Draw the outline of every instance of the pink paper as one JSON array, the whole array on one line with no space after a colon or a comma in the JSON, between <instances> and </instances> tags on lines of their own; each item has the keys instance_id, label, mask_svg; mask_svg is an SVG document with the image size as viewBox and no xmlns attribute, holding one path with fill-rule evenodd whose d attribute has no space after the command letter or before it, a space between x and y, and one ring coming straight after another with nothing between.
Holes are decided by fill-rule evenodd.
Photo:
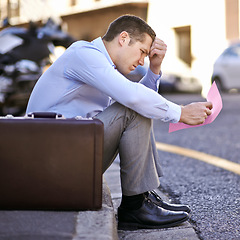
<instances>
[{"instance_id":1,"label":"pink paper","mask_svg":"<svg viewBox=\"0 0 240 240\"><path fill-rule=\"evenodd\" d=\"M207 97L207 101L208 101L212 102L213 106L212 110L212 114L206 118L205 122L203 124L195 125L189 125L182 123L170 123L169 126L169 133L175 131L187 128L197 127L205 125L210 123L213 122L220 112L222 108L222 99L217 87L216 83L214 82L211 87L208 93Z\"/></svg>"}]
</instances>

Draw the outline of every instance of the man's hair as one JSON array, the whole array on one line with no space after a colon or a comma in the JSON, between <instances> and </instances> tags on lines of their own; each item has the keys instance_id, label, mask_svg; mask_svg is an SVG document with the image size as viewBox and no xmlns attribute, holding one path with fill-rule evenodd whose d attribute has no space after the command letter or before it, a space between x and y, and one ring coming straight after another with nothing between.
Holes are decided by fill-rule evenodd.
<instances>
[{"instance_id":1,"label":"man's hair","mask_svg":"<svg viewBox=\"0 0 240 240\"><path fill-rule=\"evenodd\" d=\"M125 31L128 33L131 39L130 44L136 41L144 42L146 34L148 34L152 39L154 41L156 34L152 28L142 19L139 17L132 15L123 15L118 18L111 23L106 33L103 37L103 41L104 40L108 42L111 41L118 35L122 32Z\"/></svg>"}]
</instances>

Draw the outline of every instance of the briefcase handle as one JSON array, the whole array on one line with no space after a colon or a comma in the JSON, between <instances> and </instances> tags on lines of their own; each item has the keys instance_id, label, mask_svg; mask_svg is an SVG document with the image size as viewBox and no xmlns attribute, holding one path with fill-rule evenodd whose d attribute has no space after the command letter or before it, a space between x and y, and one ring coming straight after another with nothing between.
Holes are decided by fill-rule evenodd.
<instances>
[{"instance_id":1,"label":"briefcase handle","mask_svg":"<svg viewBox=\"0 0 240 240\"><path fill-rule=\"evenodd\" d=\"M54 119L64 118L62 114L57 113L53 112L31 112L33 113L29 113L28 116L28 117L35 118L56 118Z\"/></svg>"}]
</instances>

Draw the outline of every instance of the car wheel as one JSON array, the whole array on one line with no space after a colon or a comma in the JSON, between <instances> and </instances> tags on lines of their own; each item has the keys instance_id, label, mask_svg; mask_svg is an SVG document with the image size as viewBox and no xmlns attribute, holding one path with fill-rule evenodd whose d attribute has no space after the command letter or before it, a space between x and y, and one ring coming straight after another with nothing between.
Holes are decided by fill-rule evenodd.
<instances>
[{"instance_id":1,"label":"car wheel","mask_svg":"<svg viewBox=\"0 0 240 240\"><path fill-rule=\"evenodd\" d=\"M222 92L225 91L225 90L222 83L221 79L219 77L215 77L212 81L213 84L214 80L220 92L221 90Z\"/></svg>"}]
</instances>

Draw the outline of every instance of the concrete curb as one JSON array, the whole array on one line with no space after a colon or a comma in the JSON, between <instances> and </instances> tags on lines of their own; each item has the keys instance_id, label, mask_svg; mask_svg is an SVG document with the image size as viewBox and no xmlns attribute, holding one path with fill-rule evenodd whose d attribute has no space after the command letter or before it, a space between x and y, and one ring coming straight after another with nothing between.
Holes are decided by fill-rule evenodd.
<instances>
[{"instance_id":1,"label":"concrete curb","mask_svg":"<svg viewBox=\"0 0 240 240\"><path fill-rule=\"evenodd\" d=\"M103 196L102 194L103 199L102 208L97 211L82 211L78 213L76 225L76 232L73 240L87 239L96 240L118 240L117 226L111 196L110 190L104 178L103 179Z\"/></svg>"},{"instance_id":2,"label":"concrete curb","mask_svg":"<svg viewBox=\"0 0 240 240\"><path fill-rule=\"evenodd\" d=\"M104 175L103 182L103 199L102 208L97 211L78 211L80 212L65 211L0 211L0 240L7 240L11 239L18 240L81 240L87 239L96 240L142 240L149 239L153 240L158 239L173 240L199 240L191 224L187 222L177 227L171 228L146 230L146 229L134 231L117 231L116 212L121 200L121 194L120 177L119 164L115 163L114 162ZM159 193L164 200L168 200L164 194L160 192Z\"/></svg>"},{"instance_id":3,"label":"concrete curb","mask_svg":"<svg viewBox=\"0 0 240 240\"><path fill-rule=\"evenodd\" d=\"M118 238L117 226L110 191L105 179L103 179L103 202L101 210L95 211L23 211L0 211L0 240L73 240L87 239L96 240L117 240Z\"/></svg>"}]
</instances>

